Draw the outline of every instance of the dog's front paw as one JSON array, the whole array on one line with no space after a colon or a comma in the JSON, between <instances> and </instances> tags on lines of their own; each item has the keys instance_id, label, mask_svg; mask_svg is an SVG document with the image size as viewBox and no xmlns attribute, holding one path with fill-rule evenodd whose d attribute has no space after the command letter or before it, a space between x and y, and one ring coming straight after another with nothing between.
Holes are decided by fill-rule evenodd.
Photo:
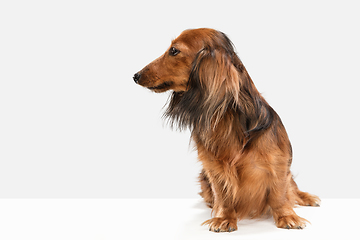
<instances>
[{"instance_id":1,"label":"dog's front paw","mask_svg":"<svg viewBox=\"0 0 360 240\"><path fill-rule=\"evenodd\" d=\"M306 222L309 222L305 219L300 217L295 214L292 215L284 216L278 218L276 222L276 226L279 228L292 229L302 229L306 227Z\"/></svg>"},{"instance_id":2,"label":"dog's front paw","mask_svg":"<svg viewBox=\"0 0 360 240\"><path fill-rule=\"evenodd\" d=\"M220 218L213 218L204 222L202 225L209 225L209 231L218 232L232 232L236 230L237 230L237 223L236 219Z\"/></svg>"}]
</instances>

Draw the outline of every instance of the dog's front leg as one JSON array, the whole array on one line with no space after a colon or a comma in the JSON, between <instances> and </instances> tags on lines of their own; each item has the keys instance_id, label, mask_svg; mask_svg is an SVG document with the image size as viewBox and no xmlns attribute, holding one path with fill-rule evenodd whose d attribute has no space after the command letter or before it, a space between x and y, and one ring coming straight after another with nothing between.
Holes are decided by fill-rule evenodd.
<instances>
[{"instance_id":1,"label":"dog's front leg","mask_svg":"<svg viewBox=\"0 0 360 240\"><path fill-rule=\"evenodd\" d=\"M213 218L206 221L202 224L205 225L205 224L209 225L209 230L215 232L231 232L237 230L237 219L236 215L235 208L231 202L229 196L226 196L229 194L221 181L217 180L209 174L208 175L211 186L212 191L214 198L213 210L212 212Z\"/></svg>"}]
</instances>

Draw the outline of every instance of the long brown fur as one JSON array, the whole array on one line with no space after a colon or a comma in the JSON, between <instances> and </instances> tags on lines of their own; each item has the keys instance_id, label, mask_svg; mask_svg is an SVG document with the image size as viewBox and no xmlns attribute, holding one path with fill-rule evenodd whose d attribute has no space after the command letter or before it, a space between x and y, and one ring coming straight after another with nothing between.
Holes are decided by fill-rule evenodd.
<instances>
[{"instance_id":1,"label":"long brown fur","mask_svg":"<svg viewBox=\"0 0 360 240\"><path fill-rule=\"evenodd\" d=\"M299 229L304 228L306 220L296 215L293 209L295 204L306 206L319 206L320 200L317 196L302 192L298 188L290 171L292 160L292 148L285 129L278 115L259 93L244 66L235 52L232 43L224 33L215 30L202 28L184 31L179 37L174 40L168 50L160 57L148 65L134 76L135 82L156 92L172 91L168 108L165 113L171 124L181 129L190 128L198 153L198 157L204 167L200 175L201 195L212 210L213 218L203 223L209 225L210 230L215 232L232 231L237 230L237 221L246 218L256 218L271 214L277 227Z\"/></svg>"}]
</instances>

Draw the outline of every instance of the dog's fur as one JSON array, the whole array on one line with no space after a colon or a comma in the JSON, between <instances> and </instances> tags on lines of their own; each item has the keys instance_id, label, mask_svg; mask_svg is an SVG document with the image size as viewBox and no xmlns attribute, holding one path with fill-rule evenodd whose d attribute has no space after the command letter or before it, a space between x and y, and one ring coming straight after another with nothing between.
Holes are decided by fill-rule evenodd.
<instances>
[{"instance_id":1,"label":"dog's fur","mask_svg":"<svg viewBox=\"0 0 360 240\"><path fill-rule=\"evenodd\" d=\"M306 220L298 216L293 209L295 204L306 206L319 206L320 199L316 196L300 191L297 186L290 171L290 166L292 162L292 148L285 129L279 117L260 94L256 88L243 64L235 52L232 43L224 33L215 30L202 28L184 31L179 37L174 40L168 50L160 57L148 65L134 76L135 82L156 92L163 92L169 90L173 90L165 115L173 126L177 126L181 129L189 128L192 133L192 138L196 145L199 159L204 167L199 177L202 191L200 194L208 205L213 209L213 218L203 223L209 225L211 231L220 232L237 230L237 220L265 216L271 213L277 227L299 229L305 227Z\"/></svg>"}]
</instances>

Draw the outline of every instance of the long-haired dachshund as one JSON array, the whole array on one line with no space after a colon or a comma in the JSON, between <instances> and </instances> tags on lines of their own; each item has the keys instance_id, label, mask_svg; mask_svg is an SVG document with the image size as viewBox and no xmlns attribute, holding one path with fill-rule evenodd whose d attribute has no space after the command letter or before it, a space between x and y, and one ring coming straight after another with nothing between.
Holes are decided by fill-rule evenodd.
<instances>
[{"instance_id":1,"label":"long-haired dachshund","mask_svg":"<svg viewBox=\"0 0 360 240\"><path fill-rule=\"evenodd\" d=\"M216 232L230 232L237 230L237 221L246 218L253 218L265 216L271 214L277 227L291 229L303 229L307 220L298 216L293 209L295 204L306 206L319 206L320 201L318 197L299 190L290 171L292 160L292 148L285 129L279 116L259 93L244 66L234 50L233 44L224 33L211 29L197 29L187 30L174 40L166 52L134 75L133 79L137 83L155 92L161 92L172 90L168 108L165 113L172 126L176 125L180 129L189 128L198 153L198 157L204 167L200 175L201 195L212 210L213 218L203 223L209 225L210 230Z\"/></svg>"}]
</instances>

